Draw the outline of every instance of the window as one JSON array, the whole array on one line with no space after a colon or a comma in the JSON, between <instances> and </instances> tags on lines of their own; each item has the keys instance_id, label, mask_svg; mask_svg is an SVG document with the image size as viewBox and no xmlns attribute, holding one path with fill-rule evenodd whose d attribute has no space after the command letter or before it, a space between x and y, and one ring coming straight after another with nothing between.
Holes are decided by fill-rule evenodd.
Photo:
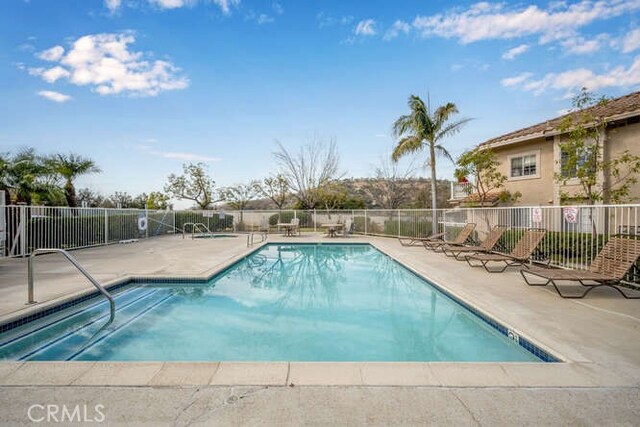
<instances>
[{"instance_id":1,"label":"window","mask_svg":"<svg viewBox=\"0 0 640 427\"><path fill-rule=\"evenodd\" d=\"M567 178L577 178L577 170L584 168L584 166L588 164L590 157L594 154L592 150L586 149L581 151L579 157L572 160L572 157L568 151L562 149L560 162L561 172L562 177Z\"/></svg>"},{"instance_id":2,"label":"window","mask_svg":"<svg viewBox=\"0 0 640 427\"><path fill-rule=\"evenodd\" d=\"M531 177L537 176L537 158L536 154L530 154L511 158L511 172L510 176L513 178L530 176Z\"/></svg>"}]
</instances>

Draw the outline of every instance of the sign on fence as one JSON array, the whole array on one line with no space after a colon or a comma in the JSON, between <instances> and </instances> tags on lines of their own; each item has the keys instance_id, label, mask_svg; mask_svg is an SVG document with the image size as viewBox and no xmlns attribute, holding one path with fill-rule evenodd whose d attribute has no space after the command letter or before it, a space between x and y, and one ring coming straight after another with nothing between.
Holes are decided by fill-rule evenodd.
<instances>
[{"instance_id":1,"label":"sign on fence","mask_svg":"<svg viewBox=\"0 0 640 427\"><path fill-rule=\"evenodd\" d=\"M565 221L568 223L577 223L578 217L578 208L574 207L565 207L563 210Z\"/></svg>"},{"instance_id":2,"label":"sign on fence","mask_svg":"<svg viewBox=\"0 0 640 427\"><path fill-rule=\"evenodd\" d=\"M540 208L532 208L531 213L531 219L533 223L540 224L542 221L542 209Z\"/></svg>"}]
</instances>

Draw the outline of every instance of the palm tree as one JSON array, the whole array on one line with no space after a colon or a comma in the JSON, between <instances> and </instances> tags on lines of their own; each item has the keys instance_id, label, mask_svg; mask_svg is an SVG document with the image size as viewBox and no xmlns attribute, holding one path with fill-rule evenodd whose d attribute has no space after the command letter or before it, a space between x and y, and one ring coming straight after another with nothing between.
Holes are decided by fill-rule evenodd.
<instances>
[{"instance_id":1,"label":"palm tree","mask_svg":"<svg viewBox=\"0 0 640 427\"><path fill-rule=\"evenodd\" d=\"M101 172L100 170L91 159L85 158L79 155L71 153L67 155L63 154L55 154L50 160L51 168L65 180L64 188L65 198L69 207L77 207L75 189L73 182L76 178L84 174Z\"/></svg>"},{"instance_id":2,"label":"palm tree","mask_svg":"<svg viewBox=\"0 0 640 427\"><path fill-rule=\"evenodd\" d=\"M441 143L443 139L456 133L471 119L463 118L457 121L449 122L451 116L458 113L456 105L450 102L438 107L435 111L431 110L429 101L426 105L420 97L411 94L408 103L411 113L398 118L393 125L393 133L396 138L401 138L392 152L392 159L397 162L402 156L428 148L429 154L426 164L430 166L431 172L431 183L432 205L435 221L435 211L437 207L436 188L436 158L439 154L453 162L452 156Z\"/></svg>"}]
</instances>

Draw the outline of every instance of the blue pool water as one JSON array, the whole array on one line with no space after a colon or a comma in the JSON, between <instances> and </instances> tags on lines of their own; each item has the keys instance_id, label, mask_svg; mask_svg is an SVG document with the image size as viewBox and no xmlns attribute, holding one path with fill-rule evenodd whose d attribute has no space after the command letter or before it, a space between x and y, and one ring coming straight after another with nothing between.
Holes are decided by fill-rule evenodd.
<instances>
[{"instance_id":1,"label":"blue pool water","mask_svg":"<svg viewBox=\"0 0 640 427\"><path fill-rule=\"evenodd\" d=\"M203 360L265 361L540 361L537 357L501 334L481 319L370 245L272 245L264 247L206 283L149 283L128 285L116 292L117 314L113 324L101 330L108 317L108 306L97 298L0 335L0 358L30 360L116 360L162 361Z\"/></svg>"}]
</instances>

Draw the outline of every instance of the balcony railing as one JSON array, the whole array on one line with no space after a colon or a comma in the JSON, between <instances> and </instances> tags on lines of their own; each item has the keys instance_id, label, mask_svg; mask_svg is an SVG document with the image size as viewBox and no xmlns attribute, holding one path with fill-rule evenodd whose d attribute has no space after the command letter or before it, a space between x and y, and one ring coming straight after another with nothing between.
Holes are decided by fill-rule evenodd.
<instances>
[{"instance_id":1,"label":"balcony railing","mask_svg":"<svg viewBox=\"0 0 640 427\"><path fill-rule=\"evenodd\" d=\"M473 192L473 187L471 183L467 182L455 183L457 182L451 182L451 193L450 200L456 201L460 201L464 199L468 196Z\"/></svg>"}]
</instances>

